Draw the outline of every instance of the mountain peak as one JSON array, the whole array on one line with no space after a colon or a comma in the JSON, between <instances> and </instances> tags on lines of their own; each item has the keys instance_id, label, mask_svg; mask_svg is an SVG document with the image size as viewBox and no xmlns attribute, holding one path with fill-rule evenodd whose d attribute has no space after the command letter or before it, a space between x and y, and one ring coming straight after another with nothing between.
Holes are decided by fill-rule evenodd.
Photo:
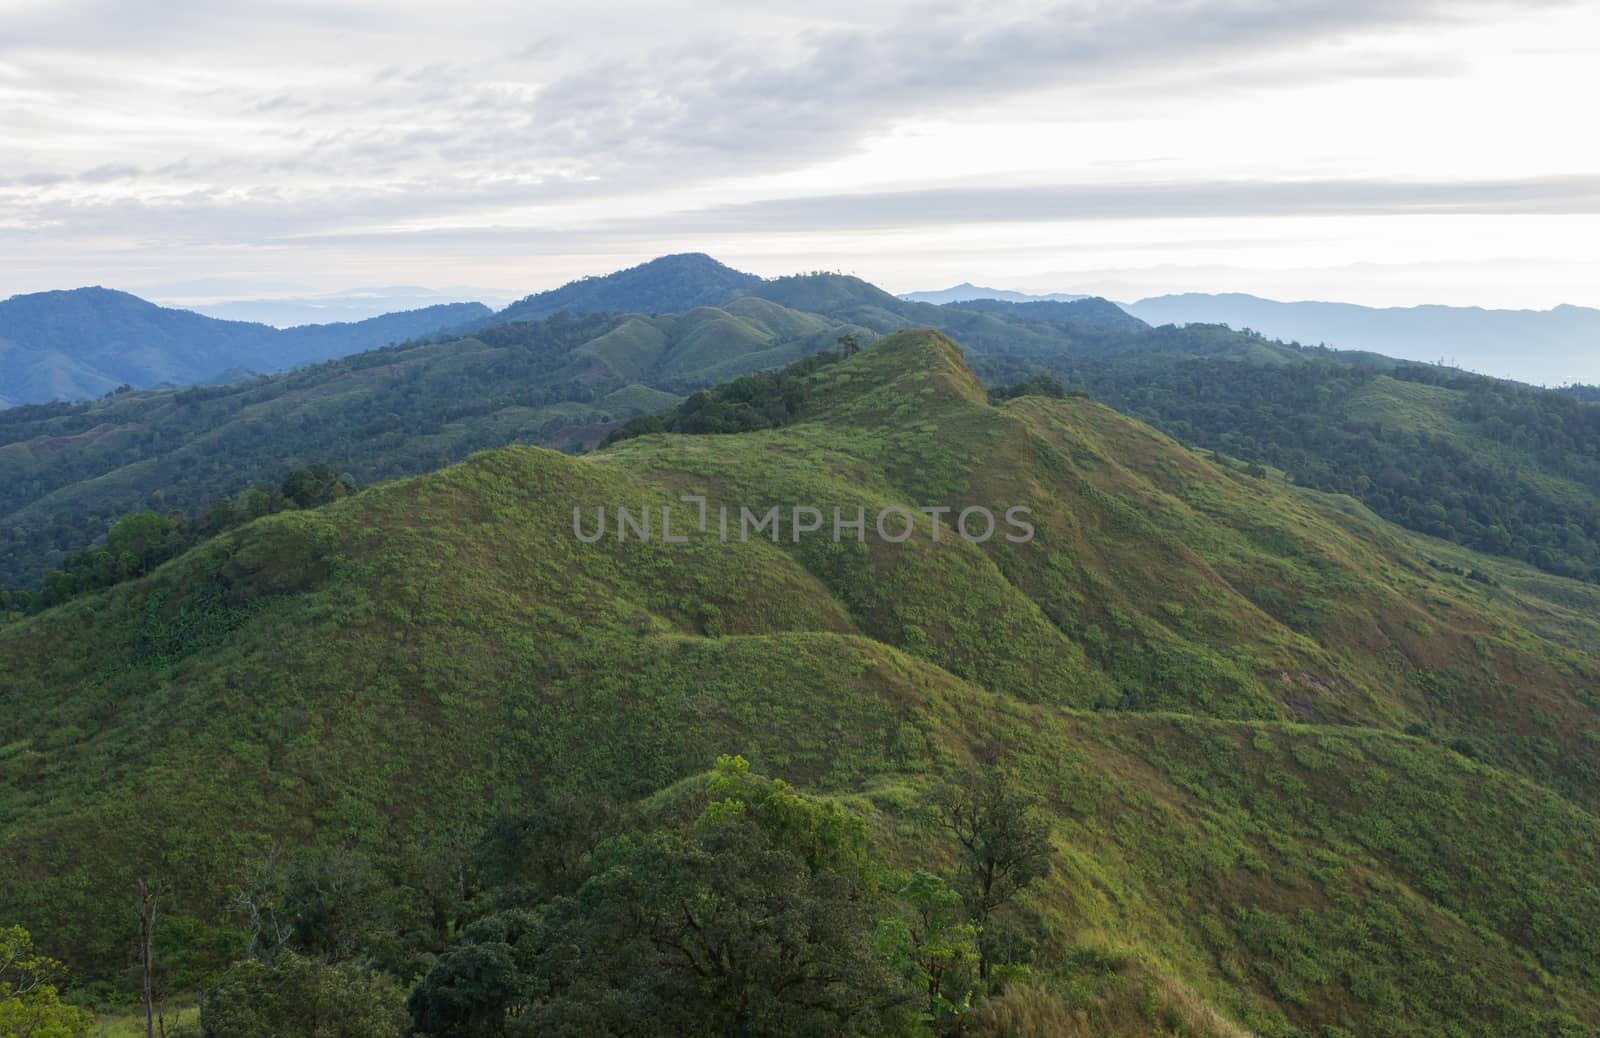
<instances>
[{"instance_id":1,"label":"mountain peak","mask_svg":"<svg viewBox=\"0 0 1600 1038\"><path fill-rule=\"evenodd\" d=\"M66 289L16 294L0 302L0 306L15 309L38 306L53 306L65 303L75 303L105 306L116 305L152 310L165 309L156 304L130 293L97 285Z\"/></svg>"},{"instance_id":2,"label":"mountain peak","mask_svg":"<svg viewBox=\"0 0 1600 1038\"><path fill-rule=\"evenodd\" d=\"M664 266L696 266L709 267L725 271L739 272L704 252L668 253L645 262L632 269L657 268Z\"/></svg>"},{"instance_id":3,"label":"mountain peak","mask_svg":"<svg viewBox=\"0 0 1600 1038\"><path fill-rule=\"evenodd\" d=\"M899 299L857 276L833 272L817 272L776 278L761 282L749 292L792 309L818 313L837 314L863 307L872 307L887 312L896 312L901 306Z\"/></svg>"},{"instance_id":4,"label":"mountain peak","mask_svg":"<svg viewBox=\"0 0 1600 1038\"><path fill-rule=\"evenodd\" d=\"M558 288L530 295L500 312L495 318L496 322L537 320L559 312L582 313L628 312L645 314L682 313L704 306L719 306L761 282L757 276L735 270L703 253L683 253L665 255L613 273L574 280Z\"/></svg>"},{"instance_id":5,"label":"mountain peak","mask_svg":"<svg viewBox=\"0 0 1600 1038\"><path fill-rule=\"evenodd\" d=\"M845 416L886 421L909 400L925 418L927 410L942 403L957 402L985 405L989 398L977 376L971 371L959 346L937 330L916 327L888 335L848 360L818 375L821 380L834 384L824 395L832 409Z\"/></svg>"}]
</instances>

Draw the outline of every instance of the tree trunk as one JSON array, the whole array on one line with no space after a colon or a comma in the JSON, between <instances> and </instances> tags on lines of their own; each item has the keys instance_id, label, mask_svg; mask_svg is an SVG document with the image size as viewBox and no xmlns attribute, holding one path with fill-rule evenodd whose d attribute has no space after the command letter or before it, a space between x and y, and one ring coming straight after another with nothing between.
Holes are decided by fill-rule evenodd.
<instances>
[{"instance_id":1,"label":"tree trunk","mask_svg":"<svg viewBox=\"0 0 1600 1038\"><path fill-rule=\"evenodd\" d=\"M137 882L139 896L140 948L142 983L141 996L145 1013L146 1038L156 1038L153 975L153 933L157 912L157 902L156 893L144 879Z\"/></svg>"}]
</instances>

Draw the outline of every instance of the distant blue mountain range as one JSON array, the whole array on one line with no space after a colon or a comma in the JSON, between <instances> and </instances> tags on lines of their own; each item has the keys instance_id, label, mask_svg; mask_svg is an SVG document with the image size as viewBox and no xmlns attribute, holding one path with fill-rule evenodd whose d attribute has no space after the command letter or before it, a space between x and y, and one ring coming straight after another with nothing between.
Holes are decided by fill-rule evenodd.
<instances>
[{"instance_id":1,"label":"distant blue mountain range","mask_svg":"<svg viewBox=\"0 0 1600 1038\"><path fill-rule=\"evenodd\" d=\"M965 282L942 290L905 293L899 298L912 302L932 303L938 305L984 299L991 299L1012 302L1069 302L1089 298L1081 294L1056 293L1039 295L1016 291L987 288Z\"/></svg>"},{"instance_id":2,"label":"distant blue mountain range","mask_svg":"<svg viewBox=\"0 0 1600 1038\"><path fill-rule=\"evenodd\" d=\"M1397 308L1378 308L1331 302L1280 302L1245 294L1181 294L1149 298L1123 307L1151 324L1220 323L1249 328L1275 338L1375 352L1415 361L1438 362L1492 375L1545 385L1600 381L1600 309L1563 305L1546 310L1509 310L1431 305Z\"/></svg>"},{"instance_id":3,"label":"distant blue mountain range","mask_svg":"<svg viewBox=\"0 0 1600 1038\"><path fill-rule=\"evenodd\" d=\"M0 406L100 396L121 386L146 387L205 383L253 372L268 373L313 363L457 327L492 312L481 303L454 303L380 316L357 322L308 325L281 330L264 324L221 320L185 310L163 307L124 292L91 287L14 296L0 302Z\"/></svg>"},{"instance_id":4,"label":"distant blue mountain range","mask_svg":"<svg viewBox=\"0 0 1600 1038\"><path fill-rule=\"evenodd\" d=\"M1600 310L1566 304L1546 310L1511 310L1433 305L1384 308L1329 302L1281 302L1241 293L1216 294L1190 293L1152 297L1118 306L1151 325L1202 323L1252 329L1274 339L1377 353L1418 362L1439 362L1486 374L1549 386L1600 382ZM941 291L905 293L902 300L948 304L990 299L1029 304L1083 298L1071 295L1038 295L962 284Z\"/></svg>"}]
</instances>

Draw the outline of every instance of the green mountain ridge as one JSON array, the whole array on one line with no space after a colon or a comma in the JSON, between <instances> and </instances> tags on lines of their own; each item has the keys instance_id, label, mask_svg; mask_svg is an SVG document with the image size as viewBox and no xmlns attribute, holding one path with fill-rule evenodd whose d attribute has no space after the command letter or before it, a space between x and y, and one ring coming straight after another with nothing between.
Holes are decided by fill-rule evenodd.
<instances>
[{"instance_id":1,"label":"green mountain ridge","mask_svg":"<svg viewBox=\"0 0 1600 1038\"><path fill-rule=\"evenodd\" d=\"M1228 1019L1262 1034L1586 1034L1600 1030L1600 895L1591 870L1600 846L1600 680L1593 589L1426 540L1314 495L1213 462L1091 400L1023 396L994 407L958 349L939 333L907 330L810 374L799 419L779 429L725 436L642 436L582 458L511 446L312 511L271 515L204 544L146 577L0 627L1 916L21 920L80 972L106 977L124 963L125 893L136 876L166 877L181 927L221 946L239 929L228 895L275 846L345 848L377 860L393 883L425 901L452 838L539 794L642 798L699 774L723 752L850 806L897 867L939 865L916 804L921 789L1003 744L1017 779L1045 799L1058 866L1025 900L1038 975L1070 986L1093 949L1130 949ZM934 539L926 515L905 544L818 537L577 540L574 510L682 508L685 493L728 507L1029 507L1037 533L1030 541ZM1485 585L1438 566L1459 557L1498 575ZM589 350L598 364L642 355L630 348Z\"/></svg>"},{"instance_id":2,"label":"green mountain ridge","mask_svg":"<svg viewBox=\"0 0 1600 1038\"><path fill-rule=\"evenodd\" d=\"M832 345L839 334L862 330L751 298L717 308L660 317L591 315L494 326L470 338L408 344L345 358L289 374L208 389L125 393L94 403L23 408L0 413L0 501L5 514L0 585L21 586L38 579L40 561L92 543L116 517L142 508L198 510L213 498L235 494L258 482L277 483L289 469L328 462L362 482L416 474L461 458L471 451L522 441L560 447L598 443L612 423L670 406L686 390L764 367L777 367Z\"/></svg>"},{"instance_id":3,"label":"green mountain ridge","mask_svg":"<svg viewBox=\"0 0 1600 1038\"><path fill-rule=\"evenodd\" d=\"M20 410L0 418L0 539L0 587L31 589L49 569L97 542L117 516L140 508L190 511L312 463L331 463L360 482L424 472L478 450L522 441L574 450L600 442L615 424L718 381L792 362L849 334L861 341L912 326L936 327L960 343L985 384L1000 386L1047 373L1192 445L1284 473L1307 487L1352 495L1389 520L1483 551L1519 559L1556 574L1600 581L1600 412L1559 394L1373 354L1310 348L1216 326L1148 327L1102 300L930 304L902 301L855 277L826 273L762 280L695 254L670 257L529 298L529 312L636 305L665 311L655 316L594 314L594 343L569 341L570 330L493 317L470 338L442 335L402 351L369 353L242 387ZM243 432L238 420L248 411L274 415L270 436ZM609 395L632 383L644 388L619 397Z\"/></svg>"},{"instance_id":4,"label":"green mountain ridge","mask_svg":"<svg viewBox=\"0 0 1600 1038\"><path fill-rule=\"evenodd\" d=\"M721 307L761 281L757 276L737 271L700 252L664 256L612 274L579 279L553 290L532 294L484 320L480 324L543 319L560 312L577 313L627 312L648 315L685 312L700 307Z\"/></svg>"}]
</instances>

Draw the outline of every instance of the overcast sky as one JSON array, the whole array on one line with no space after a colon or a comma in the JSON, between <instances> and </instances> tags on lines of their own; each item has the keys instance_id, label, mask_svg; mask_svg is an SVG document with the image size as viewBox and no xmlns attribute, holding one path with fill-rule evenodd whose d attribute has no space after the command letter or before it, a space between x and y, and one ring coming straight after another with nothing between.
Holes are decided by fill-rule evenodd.
<instances>
[{"instance_id":1,"label":"overcast sky","mask_svg":"<svg viewBox=\"0 0 1600 1038\"><path fill-rule=\"evenodd\" d=\"M1600 4L1289 0L864 3L860 1L536 4L320 0L251 3L0 0L0 294L98 283L181 304L404 284L508 298L673 251L703 251L760 275L842 268L897 292L967 281L998 287L1138 296L1193 289L1396 305L1431 302L1510 307L1600 303L1600 134L1594 133L1593 98L1600 95Z\"/></svg>"}]
</instances>

